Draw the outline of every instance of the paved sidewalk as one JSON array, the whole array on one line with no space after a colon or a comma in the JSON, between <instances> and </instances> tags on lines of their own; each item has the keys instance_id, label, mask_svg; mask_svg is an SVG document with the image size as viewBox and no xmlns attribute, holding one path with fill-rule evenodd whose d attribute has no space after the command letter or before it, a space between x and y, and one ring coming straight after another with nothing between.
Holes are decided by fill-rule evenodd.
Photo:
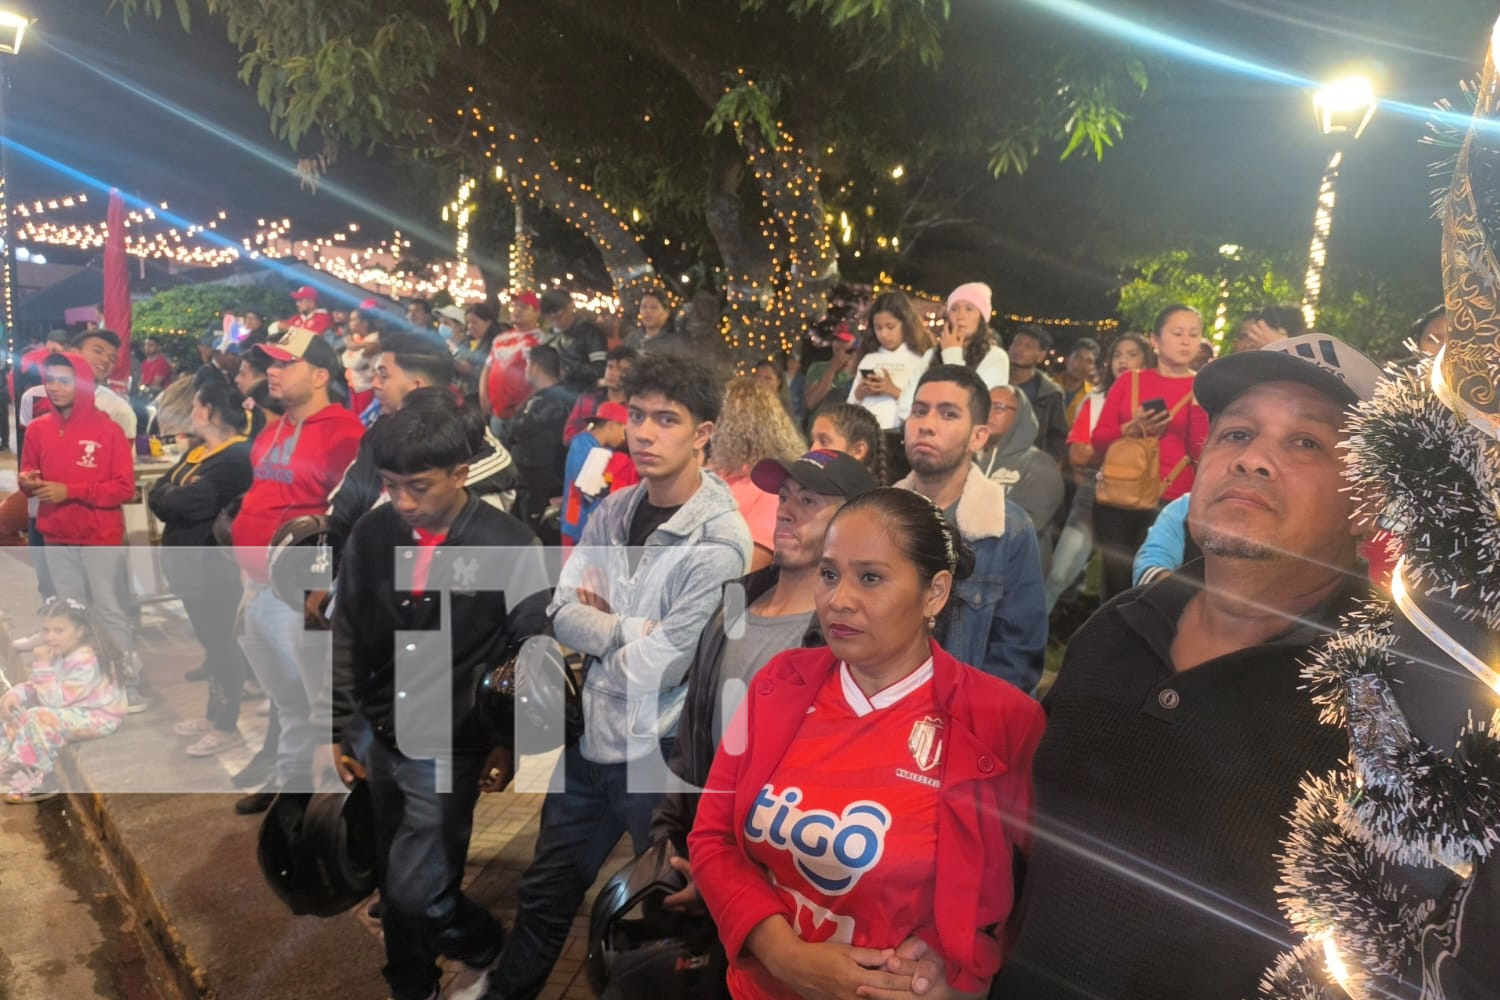
<instances>
[{"instance_id":1,"label":"paved sidewalk","mask_svg":"<svg viewBox=\"0 0 1500 1000\"><path fill-rule=\"evenodd\" d=\"M260 818L235 815L229 776L247 761L264 736L266 719L256 711L263 701L246 701L240 723L248 745L212 758L191 759L181 751L191 740L172 733L175 723L203 716L208 684L186 682L183 673L199 664L203 656L177 601L146 605L139 637L145 675L156 694L147 713L128 717L115 735L73 748L67 768L75 805L92 819L95 832L119 868L135 905L178 974L183 995L242 1000L282 997L378 1000L386 995L379 973L383 960L377 928L354 911L326 920L293 917L265 885L255 861L255 840ZM542 795L528 790L544 788L551 769L547 760L527 760L513 790L480 797L465 883L468 892L509 926L515 912L517 883L533 855ZM583 967L591 892L542 1000L586 1000L592 996ZM0 561L0 607L10 614L15 635L28 632L36 603L33 583L16 584L17 564ZM630 857L626 840L600 873L603 880ZM25 677L24 657L14 656L5 665L13 681Z\"/></svg>"}]
</instances>

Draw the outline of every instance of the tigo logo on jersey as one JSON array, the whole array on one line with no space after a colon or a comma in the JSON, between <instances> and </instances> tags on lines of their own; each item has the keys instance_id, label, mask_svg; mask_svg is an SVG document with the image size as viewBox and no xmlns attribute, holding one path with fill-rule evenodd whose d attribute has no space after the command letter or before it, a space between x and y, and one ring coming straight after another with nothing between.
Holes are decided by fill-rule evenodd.
<instances>
[{"instance_id":1,"label":"tigo logo on jersey","mask_svg":"<svg viewBox=\"0 0 1500 1000\"><path fill-rule=\"evenodd\" d=\"M797 808L803 797L802 789L790 787L778 794L768 783L758 796L746 819L744 829L748 839L757 843L764 842L792 854L798 871L816 888L827 895L838 895L851 891L862 875L875 867L883 855L884 841L892 820L890 812L878 803L866 800L852 803L837 815L825 810L804 810Z\"/></svg>"}]
</instances>

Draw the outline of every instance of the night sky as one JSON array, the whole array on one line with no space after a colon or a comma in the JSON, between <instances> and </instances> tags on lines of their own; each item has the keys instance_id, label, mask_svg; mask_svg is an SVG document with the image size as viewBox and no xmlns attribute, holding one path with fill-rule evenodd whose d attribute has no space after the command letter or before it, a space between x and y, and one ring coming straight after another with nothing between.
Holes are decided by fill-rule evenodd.
<instances>
[{"instance_id":1,"label":"night sky","mask_svg":"<svg viewBox=\"0 0 1500 1000\"><path fill-rule=\"evenodd\" d=\"M1151 251L1172 244L1229 242L1273 248L1307 245L1317 181L1329 149L1314 124L1309 95L1298 88L1167 54L1154 70L1151 87L1119 145L1099 164L1080 159L1059 165L1046 153L1026 178L1003 178L981 192L976 209L988 224L925 260L930 288L967 277L988 277L1011 308L1077 315L1107 311L1112 262L1125 247ZM389 231L395 221L379 219L377 192L390 191L390 165L345 152L329 180L368 205L352 207L326 185L316 194L303 190L290 170L295 158L270 132L267 117L235 74L237 55L218 24L202 18L186 36L173 17L158 23L140 19L128 32L106 0L44 0L31 8L41 19L11 69L8 128L13 141L153 202L170 201L173 211L195 222L227 208L229 232L238 236L259 218L290 216L312 236L354 220ZM1458 93L1458 81L1476 75L1497 7L1474 0L1403 6L1378 0L1317 0L1296 4L1211 0L1187 5L1152 3L1111 9L1183 38L1303 77L1319 78L1357 61L1377 71L1381 96L1420 108ZM1421 116L1382 110L1347 159L1329 257L1381 274L1423 282L1438 300L1437 224L1431 220L1430 162L1445 155L1417 142L1426 128ZM20 197L56 196L83 189L79 182L21 154L11 155L11 181ZM213 126L202 129L171 115L147 94L175 103ZM1057 17L1060 34L1086 31L1078 22ZM130 83L138 93L89 71L89 65ZM264 152L259 158L224 136Z\"/></svg>"}]
</instances>

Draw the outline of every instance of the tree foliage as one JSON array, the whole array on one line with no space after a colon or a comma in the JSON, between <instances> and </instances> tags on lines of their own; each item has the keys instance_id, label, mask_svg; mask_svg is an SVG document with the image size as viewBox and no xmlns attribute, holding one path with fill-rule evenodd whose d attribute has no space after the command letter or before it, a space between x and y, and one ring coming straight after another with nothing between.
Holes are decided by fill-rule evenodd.
<instances>
[{"instance_id":1,"label":"tree foliage","mask_svg":"<svg viewBox=\"0 0 1500 1000\"><path fill-rule=\"evenodd\" d=\"M132 305L132 331L135 336L166 334L186 334L195 339L211 328L218 330L224 313L240 315L251 310L261 314L267 323L290 316L292 310L289 294L293 286L284 282L270 282L265 284L233 285L217 283L186 285L158 292Z\"/></svg>"},{"instance_id":2,"label":"tree foliage","mask_svg":"<svg viewBox=\"0 0 1500 1000\"><path fill-rule=\"evenodd\" d=\"M1274 304L1301 303L1304 261L1291 252L1274 253L1248 248L1202 248L1174 250L1141 258L1123 268L1118 310L1125 328L1149 331L1156 315L1168 305L1182 303L1194 307L1204 316L1206 334L1225 347L1231 342L1236 325L1252 312ZM1334 266L1326 275L1315 327L1360 349L1379 361L1402 357L1410 323L1428 306L1417 283L1402 284ZM1213 327L1222 307L1225 321L1220 335Z\"/></svg>"},{"instance_id":3,"label":"tree foliage","mask_svg":"<svg viewBox=\"0 0 1500 1000\"><path fill-rule=\"evenodd\" d=\"M945 0L555 0L533 5L486 0L339 0L111 0L128 15L202 11L221 19L242 55L241 73L271 117L274 130L302 155L309 175L328 168L341 147L381 145L409 151L488 183L494 166L519 143L534 143L521 196L539 200L591 233L614 280L650 272L650 263L634 241L599 238L616 232L606 215L638 235L643 224L693 246L770 315L800 321L805 306L784 297L837 277L841 267L862 278L899 264L911 248L961 217L963 200L977 185L1026 168L1043 152L1101 157L1127 127L1129 103L1145 89L1146 65L1126 52L1058 36L1050 24L1029 23L1005 5L951 5ZM847 240L832 241L828 222L851 219ZM511 150L497 148L492 132L510 138Z\"/></svg>"}]
</instances>

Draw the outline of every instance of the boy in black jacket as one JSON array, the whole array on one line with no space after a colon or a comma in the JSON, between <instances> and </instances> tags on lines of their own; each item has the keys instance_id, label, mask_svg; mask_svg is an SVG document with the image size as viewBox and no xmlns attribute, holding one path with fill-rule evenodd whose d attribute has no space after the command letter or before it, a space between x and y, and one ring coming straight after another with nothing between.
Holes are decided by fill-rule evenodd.
<instances>
[{"instance_id":1,"label":"boy in black jacket","mask_svg":"<svg viewBox=\"0 0 1500 1000\"><path fill-rule=\"evenodd\" d=\"M394 1000L423 1000L437 995L439 957L454 958L464 964L462 996L481 995L487 968L498 955L504 937L497 921L460 892L476 799L490 766L493 739L474 712L475 690L483 670L498 664L509 640L508 608L526 596L518 581L532 579L544 587L541 548L525 526L465 490L470 448L462 417L454 403L441 411L406 410L383 417L369 433L371 451L390 501L360 519L348 540L338 578L333 627L332 733L340 741L358 715L373 736L364 763L376 817L379 883L387 963L383 971ZM322 775L335 766L346 783L355 777L336 744L324 748ZM518 582L510 594L493 587L498 579Z\"/></svg>"}]
</instances>

